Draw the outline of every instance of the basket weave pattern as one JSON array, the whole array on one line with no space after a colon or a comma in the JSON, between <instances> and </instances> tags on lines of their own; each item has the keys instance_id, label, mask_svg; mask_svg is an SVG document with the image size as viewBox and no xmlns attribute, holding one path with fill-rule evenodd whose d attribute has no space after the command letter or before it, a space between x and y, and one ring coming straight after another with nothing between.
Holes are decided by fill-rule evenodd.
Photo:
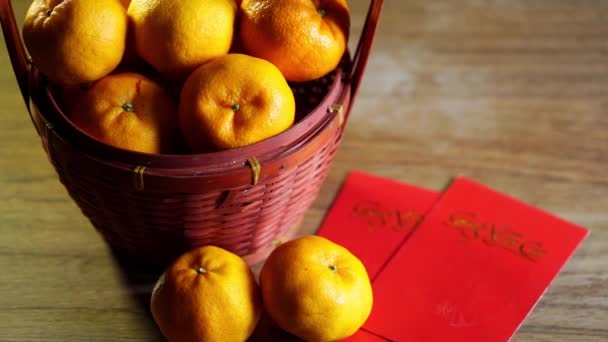
<instances>
[{"instance_id":1,"label":"basket weave pattern","mask_svg":"<svg viewBox=\"0 0 608 342\"><path fill-rule=\"evenodd\" d=\"M291 237L305 211L314 201L334 158L341 134L337 129L324 146L308 159L292 168L286 168L274 177L269 177L253 186L248 186L242 189L206 192L163 192L127 191L112 178L99 178L92 174L79 172L77 167L69 167L52 159L61 181L82 211L113 248L125 254L139 257L147 262L162 263L192 247L211 244L226 248L244 257L253 264L264 255L264 250Z\"/></svg>"}]
</instances>

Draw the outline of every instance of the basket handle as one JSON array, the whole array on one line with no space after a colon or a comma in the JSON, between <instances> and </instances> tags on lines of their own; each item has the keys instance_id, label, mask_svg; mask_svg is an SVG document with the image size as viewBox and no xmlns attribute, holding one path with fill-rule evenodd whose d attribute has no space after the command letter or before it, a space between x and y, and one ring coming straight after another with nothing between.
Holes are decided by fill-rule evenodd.
<instances>
[{"instance_id":1,"label":"basket handle","mask_svg":"<svg viewBox=\"0 0 608 342\"><path fill-rule=\"evenodd\" d=\"M28 82L29 76L29 60L20 37L19 30L16 23L14 14L10 0L0 0L0 21L5 41L13 69L25 104L29 112L29 87Z\"/></svg>"},{"instance_id":2,"label":"basket handle","mask_svg":"<svg viewBox=\"0 0 608 342\"><path fill-rule=\"evenodd\" d=\"M352 104L357 94L367 63L377 28L383 5L383 0L371 0L370 6L366 18L353 60L353 67L351 75L351 104L348 111L353 107Z\"/></svg>"}]
</instances>

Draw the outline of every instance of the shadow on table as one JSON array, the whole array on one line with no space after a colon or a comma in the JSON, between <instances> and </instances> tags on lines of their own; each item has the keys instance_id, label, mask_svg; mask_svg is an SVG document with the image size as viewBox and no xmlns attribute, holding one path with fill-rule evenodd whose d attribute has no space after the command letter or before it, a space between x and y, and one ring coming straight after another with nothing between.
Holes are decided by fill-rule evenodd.
<instances>
[{"instance_id":1,"label":"shadow on table","mask_svg":"<svg viewBox=\"0 0 608 342\"><path fill-rule=\"evenodd\" d=\"M134 297L135 302L139 305L141 310L145 312L150 324L150 329L153 330L154 341L163 341L164 339L153 319L150 309L150 299L152 290L163 269L143 264L119 253L120 252L112 251L115 261L123 276L124 283L130 290L131 295ZM248 342L269 341L301 342L302 340L284 331L276 326L268 316L264 313Z\"/></svg>"},{"instance_id":2,"label":"shadow on table","mask_svg":"<svg viewBox=\"0 0 608 342\"><path fill-rule=\"evenodd\" d=\"M154 321L150 309L150 298L153 287L163 270L160 268L143 264L116 251L111 249L112 254L118 268L121 272L124 284L128 288L131 295L141 311L145 313L146 322L149 327L149 334L145 337L148 342L151 337L154 341L165 341Z\"/></svg>"}]
</instances>

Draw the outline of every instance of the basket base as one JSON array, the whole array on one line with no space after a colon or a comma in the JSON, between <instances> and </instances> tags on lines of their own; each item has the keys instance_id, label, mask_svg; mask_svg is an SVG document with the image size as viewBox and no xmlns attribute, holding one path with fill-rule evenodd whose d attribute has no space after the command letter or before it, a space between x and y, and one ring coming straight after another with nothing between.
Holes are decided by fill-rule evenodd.
<instances>
[{"instance_id":1,"label":"basket base","mask_svg":"<svg viewBox=\"0 0 608 342\"><path fill-rule=\"evenodd\" d=\"M291 240L298 234L301 225L303 221L303 216L294 224L279 236L272 242L247 255L241 256L247 263L251 267L256 271L261 265L261 264L277 246L284 242ZM110 249L117 262L135 267L152 271L161 271L171 263L171 260L161 260L157 259L153 260L120 250L110 243L106 243Z\"/></svg>"},{"instance_id":2,"label":"basket base","mask_svg":"<svg viewBox=\"0 0 608 342\"><path fill-rule=\"evenodd\" d=\"M253 253L243 256L243 258L250 266L254 266L266 260L270 253L279 245L284 242L288 241L292 239L296 236L300 229L303 220L303 216L294 224L287 230L278 237L274 242L263 247L259 249Z\"/></svg>"}]
</instances>

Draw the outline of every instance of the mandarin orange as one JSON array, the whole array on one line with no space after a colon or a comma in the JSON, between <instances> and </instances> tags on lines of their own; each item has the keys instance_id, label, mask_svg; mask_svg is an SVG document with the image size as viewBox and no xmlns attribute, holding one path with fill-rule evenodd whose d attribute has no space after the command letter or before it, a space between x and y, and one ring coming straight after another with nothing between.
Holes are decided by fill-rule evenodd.
<instances>
[{"instance_id":1,"label":"mandarin orange","mask_svg":"<svg viewBox=\"0 0 608 342\"><path fill-rule=\"evenodd\" d=\"M108 76L97 82L76 102L71 110L70 118L74 124L92 136L103 142L118 147L130 150L149 153L172 153L179 143L179 130L177 121L176 104L167 91L158 84L142 75L134 73L123 73Z\"/></svg>"},{"instance_id":2,"label":"mandarin orange","mask_svg":"<svg viewBox=\"0 0 608 342\"><path fill-rule=\"evenodd\" d=\"M345 0L283 0L279 1L265 0L243 0L240 7L240 40L245 50L248 54L268 60L279 68L288 81L307 81L319 78L336 68L340 61L346 48L349 28L349 9Z\"/></svg>"},{"instance_id":3,"label":"mandarin orange","mask_svg":"<svg viewBox=\"0 0 608 342\"><path fill-rule=\"evenodd\" d=\"M211 144L220 150L245 146L276 135L292 126L295 116L295 99L290 87L278 69L268 61L241 54L229 54L218 58L198 68L186 81L181 92L179 112L180 125L187 142L194 151L206 151Z\"/></svg>"},{"instance_id":4,"label":"mandarin orange","mask_svg":"<svg viewBox=\"0 0 608 342\"><path fill-rule=\"evenodd\" d=\"M203 1L181 0L132 0L128 9L128 15L132 25L136 50L140 57L169 79L184 79L197 67L212 59L227 54L231 46L237 7L235 0L209 0Z\"/></svg>"},{"instance_id":5,"label":"mandarin orange","mask_svg":"<svg viewBox=\"0 0 608 342\"><path fill-rule=\"evenodd\" d=\"M118 66L125 50L127 31L127 19L126 10L118 0L34 0L28 10L23 27L23 39L34 63L41 72L57 83L64 85L75 85L95 81L107 75Z\"/></svg>"},{"instance_id":6,"label":"mandarin orange","mask_svg":"<svg viewBox=\"0 0 608 342\"><path fill-rule=\"evenodd\" d=\"M162 275L153 290L151 301L151 310L154 318L163 334L169 341L184 342L217 341L244 341L252 334L261 315L262 305L258 286L251 270L244 260L235 254L214 246L204 246L186 253L177 259Z\"/></svg>"},{"instance_id":7,"label":"mandarin orange","mask_svg":"<svg viewBox=\"0 0 608 342\"><path fill-rule=\"evenodd\" d=\"M366 269L360 260L343 247L320 236L305 236L282 244L273 251L263 266L260 275L260 285L266 310L272 319L283 329L307 341L333 341L343 339L352 335L362 326L371 312L373 297L371 285Z\"/></svg>"}]
</instances>

